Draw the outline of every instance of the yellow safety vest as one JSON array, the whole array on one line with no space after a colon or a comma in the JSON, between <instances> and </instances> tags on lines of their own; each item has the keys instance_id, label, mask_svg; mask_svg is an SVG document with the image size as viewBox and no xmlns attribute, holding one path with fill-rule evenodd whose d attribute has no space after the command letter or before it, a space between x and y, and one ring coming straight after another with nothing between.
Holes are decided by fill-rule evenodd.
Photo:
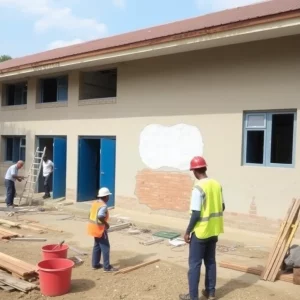
<instances>
[{"instance_id":1,"label":"yellow safety vest","mask_svg":"<svg viewBox=\"0 0 300 300\"><path fill-rule=\"evenodd\" d=\"M223 214L223 210L222 187L216 180L210 179L196 181L194 188L200 189L205 193L205 198L201 208L200 215L200 219L195 226L193 230L197 238L202 239L206 239L214 236L218 236L219 234L224 233Z\"/></svg>"},{"instance_id":2,"label":"yellow safety vest","mask_svg":"<svg viewBox=\"0 0 300 300\"><path fill-rule=\"evenodd\" d=\"M101 222L98 218L98 213L101 208L106 205L103 201L95 201L92 205L90 211L90 213L88 225L88 233L90 236L97 237L102 237L105 230L105 225L101 223ZM109 218L109 213L107 210L107 216L106 214L105 221L107 222Z\"/></svg>"}]
</instances>

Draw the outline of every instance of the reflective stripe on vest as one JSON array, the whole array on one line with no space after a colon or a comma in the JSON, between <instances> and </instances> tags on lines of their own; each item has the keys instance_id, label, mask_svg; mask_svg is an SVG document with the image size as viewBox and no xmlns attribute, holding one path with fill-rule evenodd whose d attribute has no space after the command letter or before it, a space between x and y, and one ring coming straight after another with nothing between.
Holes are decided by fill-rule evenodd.
<instances>
[{"instance_id":1,"label":"reflective stripe on vest","mask_svg":"<svg viewBox=\"0 0 300 300\"><path fill-rule=\"evenodd\" d=\"M102 237L103 234L105 230L105 225L101 223L101 222L98 217L99 210L104 206L107 205L102 201L98 201L93 203L90 211L90 215L88 223L88 234L94 237ZM107 210L107 216L106 214L105 221L107 222L109 218L109 213Z\"/></svg>"},{"instance_id":2,"label":"reflective stripe on vest","mask_svg":"<svg viewBox=\"0 0 300 300\"><path fill-rule=\"evenodd\" d=\"M204 197L200 213L200 219L195 226L193 231L198 239L205 239L209 238L213 236L217 236L224 232L223 217L223 208L222 189L220 184L216 181L212 179L206 179L204 180L200 180L196 182L194 187L198 189L202 193Z\"/></svg>"}]
</instances>

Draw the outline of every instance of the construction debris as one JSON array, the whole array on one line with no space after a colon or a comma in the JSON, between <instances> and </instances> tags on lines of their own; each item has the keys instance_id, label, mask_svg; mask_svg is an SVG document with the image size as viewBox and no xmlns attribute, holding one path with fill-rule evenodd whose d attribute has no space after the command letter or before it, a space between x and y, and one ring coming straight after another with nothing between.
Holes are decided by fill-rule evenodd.
<instances>
[{"instance_id":1,"label":"construction debris","mask_svg":"<svg viewBox=\"0 0 300 300\"><path fill-rule=\"evenodd\" d=\"M0 239L10 239L16 237L21 237L24 236L20 234L12 231L7 230L3 228L0 228Z\"/></svg>"},{"instance_id":2,"label":"construction debris","mask_svg":"<svg viewBox=\"0 0 300 300\"><path fill-rule=\"evenodd\" d=\"M298 228L300 220L299 211L300 213L300 199L297 200L293 199L290 207L289 208L285 218L282 224L278 235L274 244L273 248L270 253L267 263L261 275L261 279L274 282L276 279L279 273L285 257L291 244L295 234Z\"/></svg>"},{"instance_id":3,"label":"construction debris","mask_svg":"<svg viewBox=\"0 0 300 300\"><path fill-rule=\"evenodd\" d=\"M74 257L67 258L71 260L75 263L75 266L79 266L83 264L84 262L81 258L77 256L72 256Z\"/></svg>"},{"instance_id":4,"label":"construction debris","mask_svg":"<svg viewBox=\"0 0 300 300\"><path fill-rule=\"evenodd\" d=\"M138 269L149 265L160 261L160 259L156 259L151 261L143 263L142 263L132 267L128 267L120 270L115 273L115 275L119 274L123 274L128 273L130 272Z\"/></svg>"},{"instance_id":5,"label":"construction debris","mask_svg":"<svg viewBox=\"0 0 300 300\"><path fill-rule=\"evenodd\" d=\"M263 280L270 281L274 282L275 280L279 280L288 282L293 283L293 274L286 274L282 273L281 269L286 255L293 239L300 222L300 199L297 200L293 199L290 207L282 224L278 235L274 244L274 246L269 256L268 261L265 268L261 267L248 267L234 264L227 262L221 262L220 265L221 267L256 275L259 275Z\"/></svg>"},{"instance_id":6,"label":"construction debris","mask_svg":"<svg viewBox=\"0 0 300 300\"><path fill-rule=\"evenodd\" d=\"M131 223L121 223L123 224L112 225L108 230L108 232L114 232L112 231L122 230L127 228L131 226Z\"/></svg>"},{"instance_id":7,"label":"construction debris","mask_svg":"<svg viewBox=\"0 0 300 300\"><path fill-rule=\"evenodd\" d=\"M10 275L3 271L0 271L0 288L9 292L13 291L15 289L20 291L26 293L34 289L38 289L37 285L30 283L20 279L14 277Z\"/></svg>"},{"instance_id":8,"label":"construction debris","mask_svg":"<svg viewBox=\"0 0 300 300\"><path fill-rule=\"evenodd\" d=\"M145 245L143 246L148 246L154 244L159 243L165 240L164 238L152 238L151 240L147 241L140 242L140 244Z\"/></svg>"},{"instance_id":9,"label":"construction debris","mask_svg":"<svg viewBox=\"0 0 300 300\"><path fill-rule=\"evenodd\" d=\"M246 273L256 275L261 276L262 272L263 272L263 268L262 266L252 267L248 267L243 265L239 265L229 262L221 262L219 265L220 267L229 269ZM276 279L282 281L286 282L293 283L293 274L286 274L282 273L278 275Z\"/></svg>"},{"instance_id":10,"label":"construction debris","mask_svg":"<svg viewBox=\"0 0 300 300\"><path fill-rule=\"evenodd\" d=\"M27 237L23 237L21 238L12 238L9 240L14 241L24 241L22 242L26 241L39 242L44 242L48 240L44 238L33 238Z\"/></svg>"},{"instance_id":11,"label":"construction debris","mask_svg":"<svg viewBox=\"0 0 300 300\"><path fill-rule=\"evenodd\" d=\"M0 219L0 225L2 225L6 226L10 228L18 228L20 227L20 223L13 222L8 220L2 219Z\"/></svg>"},{"instance_id":12,"label":"construction debris","mask_svg":"<svg viewBox=\"0 0 300 300\"><path fill-rule=\"evenodd\" d=\"M159 231L161 232L157 232L152 235L160 238L168 239L172 239L171 240L179 237L180 235L180 233L173 232L163 231Z\"/></svg>"},{"instance_id":13,"label":"construction debris","mask_svg":"<svg viewBox=\"0 0 300 300\"><path fill-rule=\"evenodd\" d=\"M182 238L175 238L177 239L169 240L169 244L175 247L179 247L187 244L185 242Z\"/></svg>"},{"instance_id":14,"label":"construction debris","mask_svg":"<svg viewBox=\"0 0 300 300\"><path fill-rule=\"evenodd\" d=\"M19 278L27 280L33 280L39 277L35 266L23 261L13 257L0 252L0 268L5 270Z\"/></svg>"},{"instance_id":15,"label":"construction debris","mask_svg":"<svg viewBox=\"0 0 300 300\"><path fill-rule=\"evenodd\" d=\"M89 254L87 253L82 251L75 248L71 246L69 246L69 249L74 252L78 254L79 255L83 256L87 256Z\"/></svg>"}]
</instances>

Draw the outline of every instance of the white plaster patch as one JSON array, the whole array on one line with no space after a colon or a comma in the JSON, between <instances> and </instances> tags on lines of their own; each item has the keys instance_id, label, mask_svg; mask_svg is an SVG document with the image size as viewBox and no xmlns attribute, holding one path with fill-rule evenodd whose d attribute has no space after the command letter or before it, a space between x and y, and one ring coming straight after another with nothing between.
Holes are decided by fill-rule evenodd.
<instances>
[{"instance_id":1,"label":"white plaster patch","mask_svg":"<svg viewBox=\"0 0 300 300\"><path fill-rule=\"evenodd\" d=\"M202 155L204 146L202 136L198 128L194 126L183 124L179 124L172 126L165 126L158 124L150 124L144 128L140 135L139 152L143 163L148 167L152 169L158 169L164 167L169 167L181 170L188 170L191 159L195 156Z\"/></svg>"}]
</instances>

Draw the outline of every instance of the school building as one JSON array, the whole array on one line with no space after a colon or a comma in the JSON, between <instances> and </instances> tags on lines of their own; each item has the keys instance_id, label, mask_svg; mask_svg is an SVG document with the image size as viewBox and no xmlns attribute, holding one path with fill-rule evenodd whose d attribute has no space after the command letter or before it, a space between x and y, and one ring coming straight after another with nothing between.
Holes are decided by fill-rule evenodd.
<instances>
[{"instance_id":1,"label":"school building","mask_svg":"<svg viewBox=\"0 0 300 300\"><path fill-rule=\"evenodd\" d=\"M100 186L106 186L114 192L109 205L165 215L186 217L189 207L190 194L194 179L189 170L189 162L194 155L203 155L208 163L208 174L222 182L227 212L250 228L255 227L262 230L267 219L275 221L282 218L292 198L300 196L300 179L299 124L297 115L300 108L300 2L295 0L265 2L155 27L14 59L0 64L0 88L1 106L0 113L1 155L0 174L3 179L8 166L19 159L25 160L25 173L30 166L36 147L47 147L47 155L55 164L54 177L53 192L54 198L63 197L78 202L94 200ZM41 180L37 191L42 191L43 185Z\"/></svg>"}]
</instances>

